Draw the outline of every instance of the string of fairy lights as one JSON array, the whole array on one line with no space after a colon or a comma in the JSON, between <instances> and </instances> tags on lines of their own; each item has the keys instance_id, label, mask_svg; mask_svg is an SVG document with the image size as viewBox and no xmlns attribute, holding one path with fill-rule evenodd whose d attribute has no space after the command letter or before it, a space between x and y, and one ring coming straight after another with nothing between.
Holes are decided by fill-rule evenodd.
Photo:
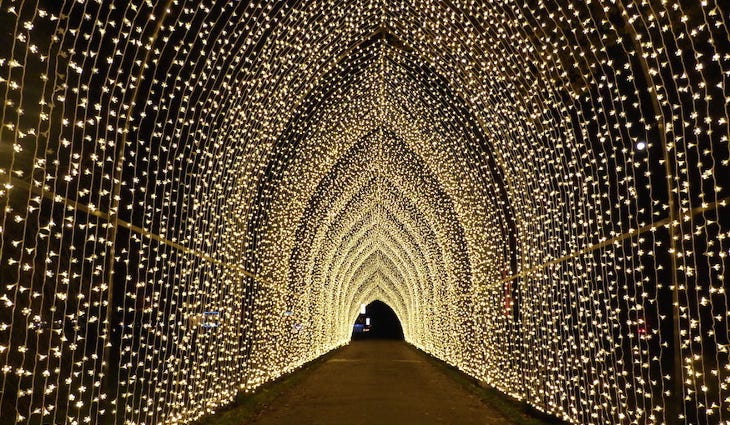
<instances>
[{"instance_id":1,"label":"string of fairy lights","mask_svg":"<svg viewBox=\"0 0 730 425\"><path fill-rule=\"evenodd\" d=\"M729 9L722 1L310 0L279 1L177 0L84 1L0 0L0 404L0 423L186 424L214 413L240 396L348 342L361 304L381 299L396 311L408 341L500 391L567 422L578 424L730 424L730 314L726 280L730 249L730 52Z\"/></svg>"}]
</instances>

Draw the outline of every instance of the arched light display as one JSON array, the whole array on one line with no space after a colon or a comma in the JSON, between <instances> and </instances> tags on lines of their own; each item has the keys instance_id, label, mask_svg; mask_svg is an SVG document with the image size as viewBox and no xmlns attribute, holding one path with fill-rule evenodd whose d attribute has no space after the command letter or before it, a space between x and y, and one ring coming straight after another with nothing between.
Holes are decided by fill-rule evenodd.
<instances>
[{"instance_id":1,"label":"arched light display","mask_svg":"<svg viewBox=\"0 0 730 425\"><path fill-rule=\"evenodd\" d=\"M358 0L278 1L177 0L81 1L0 0L0 201L2 205L0 273L0 418L11 423L186 424L214 412L239 395L347 342L360 304L381 298L399 315L408 341L533 407L576 424L730 423L729 314L726 278L730 248L730 166L728 116L730 67L729 8L720 1L509 0L395 1Z\"/></svg>"}]
</instances>

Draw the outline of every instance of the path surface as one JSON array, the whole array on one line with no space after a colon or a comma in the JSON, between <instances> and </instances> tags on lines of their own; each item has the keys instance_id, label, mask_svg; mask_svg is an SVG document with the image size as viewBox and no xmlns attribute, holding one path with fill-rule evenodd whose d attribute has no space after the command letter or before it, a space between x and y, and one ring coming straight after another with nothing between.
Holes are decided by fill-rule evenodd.
<instances>
[{"instance_id":1,"label":"path surface","mask_svg":"<svg viewBox=\"0 0 730 425\"><path fill-rule=\"evenodd\" d=\"M279 397L253 421L256 425L311 424L363 425L408 424L510 424L497 411L481 402L478 398L442 372L439 368L413 348L400 341L354 341L305 377L299 384Z\"/></svg>"}]
</instances>

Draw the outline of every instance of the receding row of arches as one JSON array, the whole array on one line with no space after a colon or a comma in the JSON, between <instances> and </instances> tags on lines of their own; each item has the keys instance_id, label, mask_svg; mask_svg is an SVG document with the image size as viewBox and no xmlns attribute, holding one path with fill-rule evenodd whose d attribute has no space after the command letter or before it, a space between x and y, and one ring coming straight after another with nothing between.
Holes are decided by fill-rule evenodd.
<instances>
[{"instance_id":1,"label":"receding row of arches","mask_svg":"<svg viewBox=\"0 0 730 425\"><path fill-rule=\"evenodd\" d=\"M190 423L211 414L234 399L350 341L360 306L379 299L400 319L405 340L520 401L571 423L721 423L729 419L727 262L730 251L728 104L727 82L730 57L727 7L720 1L466 1L298 0L276 1L172 0L90 1L0 0L0 181L0 273L0 416L21 423Z\"/></svg>"}]
</instances>

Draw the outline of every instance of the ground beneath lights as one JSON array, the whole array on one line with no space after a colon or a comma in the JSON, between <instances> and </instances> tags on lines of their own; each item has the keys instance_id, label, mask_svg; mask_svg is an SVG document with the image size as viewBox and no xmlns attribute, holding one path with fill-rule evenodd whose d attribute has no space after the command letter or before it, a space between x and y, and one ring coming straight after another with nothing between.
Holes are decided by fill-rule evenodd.
<instances>
[{"instance_id":1,"label":"ground beneath lights","mask_svg":"<svg viewBox=\"0 0 730 425\"><path fill-rule=\"evenodd\" d=\"M423 354L402 341L385 340L353 341L353 342L320 365L294 388L284 393L267 408L263 410L253 423L260 425L287 424L350 424L507 424L511 423L495 408L484 403L481 399L450 377Z\"/></svg>"}]
</instances>

